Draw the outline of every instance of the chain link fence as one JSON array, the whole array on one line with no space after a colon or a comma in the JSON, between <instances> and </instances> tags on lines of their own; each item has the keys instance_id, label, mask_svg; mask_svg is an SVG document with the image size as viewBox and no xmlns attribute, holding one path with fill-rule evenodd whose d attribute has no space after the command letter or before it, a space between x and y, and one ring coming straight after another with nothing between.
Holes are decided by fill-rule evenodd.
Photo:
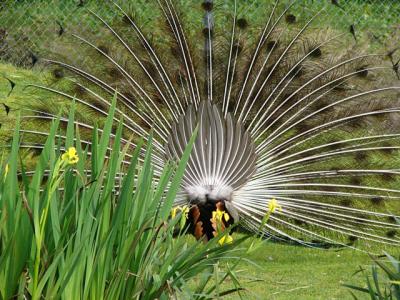
<instances>
[{"instance_id":1,"label":"chain link fence","mask_svg":"<svg viewBox=\"0 0 400 300\"><path fill-rule=\"evenodd\" d=\"M18 66L27 67L34 65L39 56L45 55L50 50L54 52L61 51L57 47L57 43L62 43L58 39L63 36L65 32L78 32L87 36L97 36L101 34L99 23L94 21L90 11L94 11L108 21L112 22L116 17L121 18L121 14L110 1L102 0L98 1L90 0L0 0L0 61L12 63ZM320 9L324 9L323 23L338 28L348 30L350 25L358 29L357 34L364 34L374 43L383 43L394 35L400 33L400 0L394 0L300 0L290 9L295 13L303 15L310 11L314 12ZM146 14L151 18L154 14L151 7L146 10L149 1L140 0L132 0L119 2L129 11L134 11L140 14ZM237 0L244 6L256 7L260 3L272 2L272 0ZM186 2L198 6L201 0L174 0L182 3ZM247 14L255 13L256 9L248 9ZM77 51L74 47L70 47L68 51ZM77 58L84 54L76 52Z\"/></svg>"}]
</instances>

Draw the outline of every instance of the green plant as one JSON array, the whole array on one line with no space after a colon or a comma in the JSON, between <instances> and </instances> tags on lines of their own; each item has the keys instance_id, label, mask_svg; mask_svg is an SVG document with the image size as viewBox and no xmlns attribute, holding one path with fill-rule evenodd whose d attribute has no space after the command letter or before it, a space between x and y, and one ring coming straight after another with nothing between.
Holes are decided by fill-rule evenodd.
<instances>
[{"instance_id":1,"label":"green plant","mask_svg":"<svg viewBox=\"0 0 400 300\"><path fill-rule=\"evenodd\" d=\"M120 145L122 126L112 135L112 125L115 109L115 100L100 137L95 127L91 148L83 149L79 133L74 127L74 109L70 114L65 139L59 139L59 121L53 122L43 150L37 162L34 176L29 179L19 158L19 129L17 124L10 154L1 172L0 193L0 299L22 298L41 299L155 299L186 298L205 299L229 294L242 290L232 270L238 261L235 248L245 237L220 247L216 238L205 244L201 241L189 242L182 231L174 238L174 232L181 222L182 213L171 219L170 212L193 144L194 134L178 165L168 163L156 183L153 177L153 167L151 163L152 147L151 137L148 143L144 160L139 160L142 149L142 142L134 149L128 164L123 160L130 147ZM218 286L229 277L235 287L225 290ZM111 142L113 151L108 150ZM89 167L90 172L84 171Z\"/></svg>"},{"instance_id":2,"label":"green plant","mask_svg":"<svg viewBox=\"0 0 400 300\"><path fill-rule=\"evenodd\" d=\"M381 258L375 257L371 257L373 261L373 264L371 268L371 274L366 274L366 283L367 287L362 287L351 285L344 285L354 290L369 294L371 300L400 300L400 261L392 256L385 252L385 257L390 264L386 262L382 262ZM356 295L352 293L353 299L358 299ZM361 272L365 272L363 268Z\"/></svg>"}]
</instances>

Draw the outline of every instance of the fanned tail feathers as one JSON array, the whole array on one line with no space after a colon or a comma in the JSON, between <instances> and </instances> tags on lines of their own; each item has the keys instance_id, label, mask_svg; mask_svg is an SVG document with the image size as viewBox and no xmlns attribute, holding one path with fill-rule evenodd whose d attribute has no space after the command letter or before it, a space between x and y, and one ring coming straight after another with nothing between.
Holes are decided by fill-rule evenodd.
<instances>
[{"instance_id":1,"label":"fanned tail feathers","mask_svg":"<svg viewBox=\"0 0 400 300\"><path fill-rule=\"evenodd\" d=\"M400 85L396 82L390 65L385 64L385 54L367 54L359 50L350 36L327 29L317 29L312 26L323 12L316 12L309 20L299 20L292 12L294 1L285 6L279 2L272 6L260 25L245 16L250 6L231 2L206 0L189 14L172 0L159 0L148 5L158 5L159 12L151 27L140 23L140 18L120 5L114 3L114 9L120 16L110 23L95 12L91 12L94 19L103 24L103 39L97 40L74 35L75 44L87 52L91 59L81 66L57 58L42 60L51 70L47 84L36 84L29 87L46 90L58 97L30 105L23 104L23 146L37 154L46 135L46 124L60 113L57 104L75 102L78 107L75 125L81 130L84 147L91 147L86 135L107 115L113 94L117 96L117 104L114 133L120 120L124 122L123 142L134 149L139 138L147 138L152 131L154 139L154 157L155 173L160 174L167 159L179 159L195 127L199 124L199 132L186 171L177 203L199 203L223 200L231 214L239 217L250 230L258 230L271 200L276 199L282 207L271 215L269 222L261 229L267 234L301 243L314 240L346 244L358 240L400 245L399 225L396 221L400 214L399 169L395 158L399 152L399 127L394 123L400 112L399 94ZM392 85L382 86L381 77L394 78ZM66 127L68 119L63 116L60 127ZM193 16L199 16L199 22L193 21Z\"/></svg>"}]
</instances>

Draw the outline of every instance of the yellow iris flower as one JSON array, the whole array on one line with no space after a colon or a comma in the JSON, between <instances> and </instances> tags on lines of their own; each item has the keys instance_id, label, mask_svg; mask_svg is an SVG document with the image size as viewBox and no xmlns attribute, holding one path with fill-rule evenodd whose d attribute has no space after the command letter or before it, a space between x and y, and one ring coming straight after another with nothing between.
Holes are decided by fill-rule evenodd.
<instances>
[{"instance_id":1,"label":"yellow iris flower","mask_svg":"<svg viewBox=\"0 0 400 300\"><path fill-rule=\"evenodd\" d=\"M222 235L222 233L225 229L225 225L223 221L228 222L230 218L229 214L225 211L218 208L214 211L212 213L212 218L211 220L214 225L213 226L215 230L214 233L213 231L214 236ZM218 241L218 242L221 246L225 244L229 244L233 242L233 239L231 235L227 233L222 236Z\"/></svg>"},{"instance_id":2,"label":"yellow iris flower","mask_svg":"<svg viewBox=\"0 0 400 300\"><path fill-rule=\"evenodd\" d=\"M228 235L224 235L221 239L220 238L218 242L221 246L225 244L229 244L233 242L233 239L231 235L227 234Z\"/></svg>"},{"instance_id":3,"label":"yellow iris flower","mask_svg":"<svg viewBox=\"0 0 400 300\"><path fill-rule=\"evenodd\" d=\"M79 156L78 158L77 152L75 147L69 147L67 151L61 157L63 161L70 165L75 164L79 161Z\"/></svg>"},{"instance_id":4,"label":"yellow iris flower","mask_svg":"<svg viewBox=\"0 0 400 300\"><path fill-rule=\"evenodd\" d=\"M171 218L174 219L179 211L182 212L179 224L180 224L180 228L182 229L184 228L186 224L186 220L188 219L188 215L190 210L190 208L186 205L182 206L178 206L174 207L171 211Z\"/></svg>"},{"instance_id":5,"label":"yellow iris flower","mask_svg":"<svg viewBox=\"0 0 400 300\"><path fill-rule=\"evenodd\" d=\"M178 211L179 207L174 207L173 209L172 207L171 213L171 217L174 218L175 218Z\"/></svg>"},{"instance_id":6,"label":"yellow iris flower","mask_svg":"<svg viewBox=\"0 0 400 300\"><path fill-rule=\"evenodd\" d=\"M174 207L171 211L171 217L174 218L175 218L178 211L181 211L183 216L187 219L188 217L189 209L190 208L186 205L182 206L178 206Z\"/></svg>"},{"instance_id":7,"label":"yellow iris flower","mask_svg":"<svg viewBox=\"0 0 400 300\"><path fill-rule=\"evenodd\" d=\"M268 204L268 209L269 213L274 213L276 210L277 209L280 211L282 211L282 207L275 198L274 198L270 200Z\"/></svg>"},{"instance_id":8,"label":"yellow iris flower","mask_svg":"<svg viewBox=\"0 0 400 300\"><path fill-rule=\"evenodd\" d=\"M224 218L225 222L228 222L230 217L229 218L229 214L222 210L217 209L217 210L212 212L212 219L217 222L221 222Z\"/></svg>"}]
</instances>

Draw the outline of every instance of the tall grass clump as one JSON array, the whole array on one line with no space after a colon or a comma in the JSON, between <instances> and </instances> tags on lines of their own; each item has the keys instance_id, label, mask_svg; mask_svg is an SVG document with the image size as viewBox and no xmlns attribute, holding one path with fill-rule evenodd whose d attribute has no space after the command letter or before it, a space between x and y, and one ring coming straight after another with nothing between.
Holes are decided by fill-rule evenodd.
<instances>
[{"instance_id":1,"label":"tall grass clump","mask_svg":"<svg viewBox=\"0 0 400 300\"><path fill-rule=\"evenodd\" d=\"M380 257L372 257L373 263L371 267L371 271L367 273L364 269L360 270L365 273L366 279L366 286L364 287L349 285L344 285L353 290L364 293L364 295L368 295L371 300L400 300L400 261L386 252L384 256L385 260L384 262ZM360 299L353 293L351 293L354 299Z\"/></svg>"},{"instance_id":2,"label":"tall grass clump","mask_svg":"<svg viewBox=\"0 0 400 300\"><path fill-rule=\"evenodd\" d=\"M175 232L179 229L185 216L181 213L172 218L170 213L191 149L194 136L179 163L167 163L160 177L154 177L151 159L152 147L151 136L144 150L142 143L134 150L121 144L122 125L113 135L112 130L115 107L115 101L102 131L94 129L91 147L83 149L78 130L74 126L74 111L71 112L65 136L61 136L58 120L53 123L43 150L37 161L33 175L28 175L19 156L19 127L17 122L11 149L1 167L0 200L0 299L160 299L183 298L206 299L235 292L241 289L232 270L236 256L234 248L243 240L237 240L221 246L216 238L207 243L192 241L183 235L184 229L176 236ZM230 289L223 290L220 285L227 278L231 279ZM126 154L131 151L129 163L125 161ZM141 158L141 151L146 151L145 158Z\"/></svg>"}]
</instances>

